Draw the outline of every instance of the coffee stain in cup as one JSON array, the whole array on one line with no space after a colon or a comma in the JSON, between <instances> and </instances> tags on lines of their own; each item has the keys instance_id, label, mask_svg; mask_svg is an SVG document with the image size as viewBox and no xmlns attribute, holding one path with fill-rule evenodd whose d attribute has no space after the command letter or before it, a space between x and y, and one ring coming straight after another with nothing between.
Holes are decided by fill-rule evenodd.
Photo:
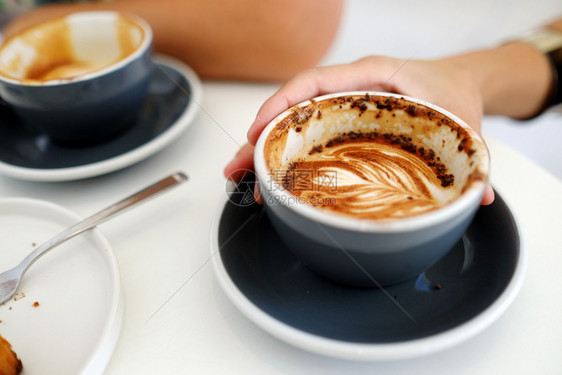
<instances>
[{"instance_id":1,"label":"coffee stain in cup","mask_svg":"<svg viewBox=\"0 0 562 375\"><path fill-rule=\"evenodd\" d=\"M104 69L132 54L140 45L144 36L142 28L126 17L119 15L115 21L115 35L118 53L113 58L105 58L103 49L95 50L96 59L81 58L76 51L76 42L72 40L73 36L72 25L67 21L67 17L55 19L26 29L12 36L5 41L0 49L0 75L26 83L38 83L55 80L68 80ZM93 36L98 31L92 30Z\"/></svg>"}]
</instances>

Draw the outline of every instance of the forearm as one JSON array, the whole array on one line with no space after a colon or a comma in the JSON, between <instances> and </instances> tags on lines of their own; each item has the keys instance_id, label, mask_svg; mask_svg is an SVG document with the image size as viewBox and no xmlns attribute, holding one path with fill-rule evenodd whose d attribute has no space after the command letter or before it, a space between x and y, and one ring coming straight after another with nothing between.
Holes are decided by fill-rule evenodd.
<instances>
[{"instance_id":1,"label":"forearm","mask_svg":"<svg viewBox=\"0 0 562 375\"><path fill-rule=\"evenodd\" d=\"M339 25L342 4L342 0L309 0L302 2L298 0L286 0L272 1L250 0L239 2L224 1L168 0L157 2L150 0L116 0L107 2L91 2L76 4L60 4L44 6L17 19L4 30L8 34L42 20L81 10L108 10L125 11L139 15L150 23L154 31L154 50L183 59L204 78L218 78L283 81L289 78L299 71L317 64L330 45Z\"/></svg>"},{"instance_id":2,"label":"forearm","mask_svg":"<svg viewBox=\"0 0 562 375\"><path fill-rule=\"evenodd\" d=\"M491 49L474 52L450 58L446 60L460 68L476 84L482 98L484 113L504 115L514 118L523 119L535 115L543 106L551 88L552 78L552 71L547 57L530 46L521 42L513 42Z\"/></svg>"},{"instance_id":3,"label":"forearm","mask_svg":"<svg viewBox=\"0 0 562 375\"><path fill-rule=\"evenodd\" d=\"M515 41L492 49L478 51L446 59L443 61L459 68L478 88L482 101L484 113L504 115L519 119L525 119L536 115L543 109L552 89L553 75L551 64L546 56L527 43ZM547 26L555 30L562 31L562 18Z\"/></svg>"}]
</instances>

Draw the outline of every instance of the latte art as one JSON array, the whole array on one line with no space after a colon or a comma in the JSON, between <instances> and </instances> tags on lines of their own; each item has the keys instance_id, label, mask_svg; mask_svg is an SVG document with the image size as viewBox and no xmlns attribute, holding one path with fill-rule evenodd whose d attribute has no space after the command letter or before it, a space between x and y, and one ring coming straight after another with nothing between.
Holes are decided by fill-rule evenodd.
<instances>
[{"instance_id":1,"label":"latte art","mask_svg":"<svg viewBox=\"0 0 562 375\"><path fill-rule=\"evenodd\" d=\"M363 134L349 133L329 141L325 145L315 147L305 156L289 162L282 176L282 185L294 195L309 203L338 213L366 219L386 219L413 216L439 208L452 200L458 194L454 184L454 178L431 150L413 145L407 137L388 134L382 135L375 133Z\"/></svg>"}]
</instances>

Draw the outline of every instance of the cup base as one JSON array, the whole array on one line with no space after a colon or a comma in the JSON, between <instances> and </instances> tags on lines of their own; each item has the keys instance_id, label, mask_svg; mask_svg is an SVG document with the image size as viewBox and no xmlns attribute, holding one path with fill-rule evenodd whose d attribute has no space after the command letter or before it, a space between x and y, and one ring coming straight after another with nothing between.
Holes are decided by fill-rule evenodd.
<instances>
[{"instance_id":1,"label":"cup base","mask_svg":"<svg viewBox=\"0 0 562 375\"><path fill-rule=\"evenodd\" d=\"M90 145L100 143L116 137L125 132L135 123L133 116L129 118L111 122L115 125L108 131L100 132L93 129L86 129L70 132L62 132L59 134L46 134L39 123L27 121L22 121L23 125L31 132L39 136L44 136L52 143L66 147L82 147L86 145Z\"/></svg>"},{"instance_id":2,"label":"cup base","mask_svg":"<svg viewBox=\"0 0 562 375\"><path fill-rule=\"evenodd\" d=\"M445 234L410 247L383 250L374 245L368 251L362 244L370 244L370 240L367 236L356 233L354 239L356 248L351 247L334 228L329 228L317 223L310 226L302 222L293 227L296 218L291 216L290 224L269 206L266 206L266 212L276 232L291 252L298 258L311 270L319 275L338 283L353 287L368 288L377 288L389 286L414 278L430 267L449 252L456 244L471 222L475 212L470 213ZM315 232L329 241L316 242L310 234ZM407 238L407 233L399 235Z\"/></svg>"}]
</instances>

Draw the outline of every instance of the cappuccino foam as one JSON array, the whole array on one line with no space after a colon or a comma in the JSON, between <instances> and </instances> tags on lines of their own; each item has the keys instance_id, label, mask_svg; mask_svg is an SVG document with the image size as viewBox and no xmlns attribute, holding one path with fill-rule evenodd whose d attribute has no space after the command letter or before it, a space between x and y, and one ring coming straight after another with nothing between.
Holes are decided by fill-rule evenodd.
<instances>
[{"instance_id":1,"label":"cappuccino foam","mask_svg":"<svg viewBox=\"0 0 562 375\"><path fill-rule=\"evenodd\" d=\"M324 145L315 147L304 157L292 160L284 171L282 185L294 195L309 203L335 212L360 218L372 219L395 218L412 216L433 210L445 204L455 196L454 177L443 164L438 161L432 151L423 149L421 154L416 146L401 148L397 140L408 141L389 134L367 133L369 134L351 133L329 141Z\"/></svg>"},{"instance_id":2,"label":"cappuccino foam","mask_svg":"<svg viewBox=\"0 0 562 375\"><path fill-rule=\"evenodd\" d=\"M354 95L326 99L295 107L281 119L276 122L276 126L268 135L264 148L264 156L272 178L279 186L308 204L340 214L361 219L391 219L415 216L438 209L455 200L473 182L485 178L475 162L484 150L475 147L467 130L443 114L429 107L401 98L381 96Z\"/></svg>"}]
</instances>

